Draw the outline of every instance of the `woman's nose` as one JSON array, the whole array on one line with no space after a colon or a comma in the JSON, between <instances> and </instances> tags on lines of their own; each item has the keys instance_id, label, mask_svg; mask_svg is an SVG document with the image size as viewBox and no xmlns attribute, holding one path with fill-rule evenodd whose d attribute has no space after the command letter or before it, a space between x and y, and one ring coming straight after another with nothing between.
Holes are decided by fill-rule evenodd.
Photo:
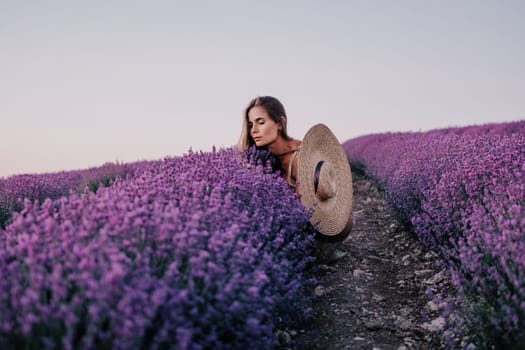
<instances>
[{"instance_id":1,"label":"woman's nose","mask_svg":"<svg viewBox=\"0 0 525 350\"><path fill-rule=\"evenodd\" d=\"M253 127L252 125L251 133L253 134L257 132L258 132L258 128L254 125Z\"/></svg>"}]
</instances>

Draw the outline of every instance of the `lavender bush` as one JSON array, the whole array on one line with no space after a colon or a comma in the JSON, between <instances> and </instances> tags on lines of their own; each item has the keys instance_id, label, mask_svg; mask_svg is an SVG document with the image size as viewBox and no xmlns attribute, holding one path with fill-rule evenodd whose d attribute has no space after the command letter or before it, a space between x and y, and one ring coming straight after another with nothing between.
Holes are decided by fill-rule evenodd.
<instances>
[{"instance_id":1,"label":"lavender bush","mask_svg":"<svg viewBox=\"0 0 525 350\"><path fill-rule=\"evenodd\" d=\"M25 174L12 176L5 179L0 178L0 228L3 228L11 216L13 212L19 212L23 207L23 202L25 198L31 201L38 200L41 204L46 198L55 199L65 196L68 196L70 192L81 192L86 188L94 192L97 190L100 185L107 186L118 177L124 178L132 176L151 162L145 161L130 163L107 163L99 167L94 167L87 169L44 174Z\"/></svg>"},{"instance_id":2,"label":"lavender bush","mask_svg":"<svg viewBox=\"0 0 525 350\"><path fill-rule=\"evenodd\" d=\"M440 253L450 270L452 278L460 293L456 307L465 314L461 319L454 313L456 329L461 325L480 344L487 340L497 347L512 348L525 342L525 121L438 130L420 133L394 133L370 135L348 141L343 145L350 160L377 181L393 211L413 228L423 242Z\"/></svg>"},{"instance_id":3,"label":"lavender bush","mask_svg":"<svg viewBox=\"0 0 525 350\"><path fill-rule=\"evenodd\" d=\"M229 149L210 153L191 153L181 158L168 158L131 179L115 181L111 186L55 200L47 199L42 205L26 200L23 209L6 228L0 241L0 348L182 349L264 349L275 344L274 328L299 320L303 314L305 280L301 274L309 260L314 233L308 224L309 214L279 176L262 165L246 164L236 151Z\"/></svg>"}]
</instances>

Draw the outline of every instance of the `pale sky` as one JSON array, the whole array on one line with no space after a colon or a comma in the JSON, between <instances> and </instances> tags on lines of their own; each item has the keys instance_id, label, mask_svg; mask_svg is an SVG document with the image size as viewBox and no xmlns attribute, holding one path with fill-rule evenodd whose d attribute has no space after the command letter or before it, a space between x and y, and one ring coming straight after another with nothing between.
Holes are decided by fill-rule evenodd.
<instances>
[{"instance_id":1,"label":"pale sky","mask_svg":"<svg viewBox=\"0 0 525 350\"><path fill-rule=\"evenodd\" d=\"M97 1L32 1L0 0L0 176L80 169L115 161L126 162L184 154L190 148L207 151L214 145L227 147L236 143L240 133L243 110L252 98L259 95L271 95L280 99L287 109L289 134L300 140L310 126L320 122L329 126L341 142L360 135L388 131L420 130L525 119L525 1L432 1L273 1Z\"/></svg>"}]
</instances>

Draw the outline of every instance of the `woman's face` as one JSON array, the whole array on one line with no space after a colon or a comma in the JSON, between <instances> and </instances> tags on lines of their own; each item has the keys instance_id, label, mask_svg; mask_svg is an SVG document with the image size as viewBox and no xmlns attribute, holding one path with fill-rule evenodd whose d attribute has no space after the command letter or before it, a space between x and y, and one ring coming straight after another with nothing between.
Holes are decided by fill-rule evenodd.
<instances>
[{"instance_id":1,"label":"woman's face","mask_svg":"<svg viewBox=\"0 0 525 350\"><path fill-rule=\"evenodd\" d=\"M248 115L248 126L250 135L254 141L257 147L267 146L274 142L277 138L279 134L279 125L271 118L263 107L259 106L255 106L249 110Z\"/></svg>"}]
</instances>

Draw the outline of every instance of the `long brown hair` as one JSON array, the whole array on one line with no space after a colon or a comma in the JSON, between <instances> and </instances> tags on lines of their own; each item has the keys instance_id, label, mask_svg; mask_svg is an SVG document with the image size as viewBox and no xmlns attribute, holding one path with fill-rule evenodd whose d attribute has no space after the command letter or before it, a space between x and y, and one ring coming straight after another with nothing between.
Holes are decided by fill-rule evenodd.
<instances>
[{"instance_id":1,"label":"long brown hair","mask_svg":"<svg viewBox=\"0 0 525 350\"><path fill-rule=\"evenodd\" d=\"M287 134L287 118L284 106L277 98L270 96L259 96L250 101L244 112L243 121L243 125L240 138L238 145L239 150L242 151L255 144L253 139L250 134L248 119L248 114L251 109L256 106L259 106L265 109L270 118L280 126L280 134L284 139L289 140L293 139Z\"/></svg>"}]
</instances>

